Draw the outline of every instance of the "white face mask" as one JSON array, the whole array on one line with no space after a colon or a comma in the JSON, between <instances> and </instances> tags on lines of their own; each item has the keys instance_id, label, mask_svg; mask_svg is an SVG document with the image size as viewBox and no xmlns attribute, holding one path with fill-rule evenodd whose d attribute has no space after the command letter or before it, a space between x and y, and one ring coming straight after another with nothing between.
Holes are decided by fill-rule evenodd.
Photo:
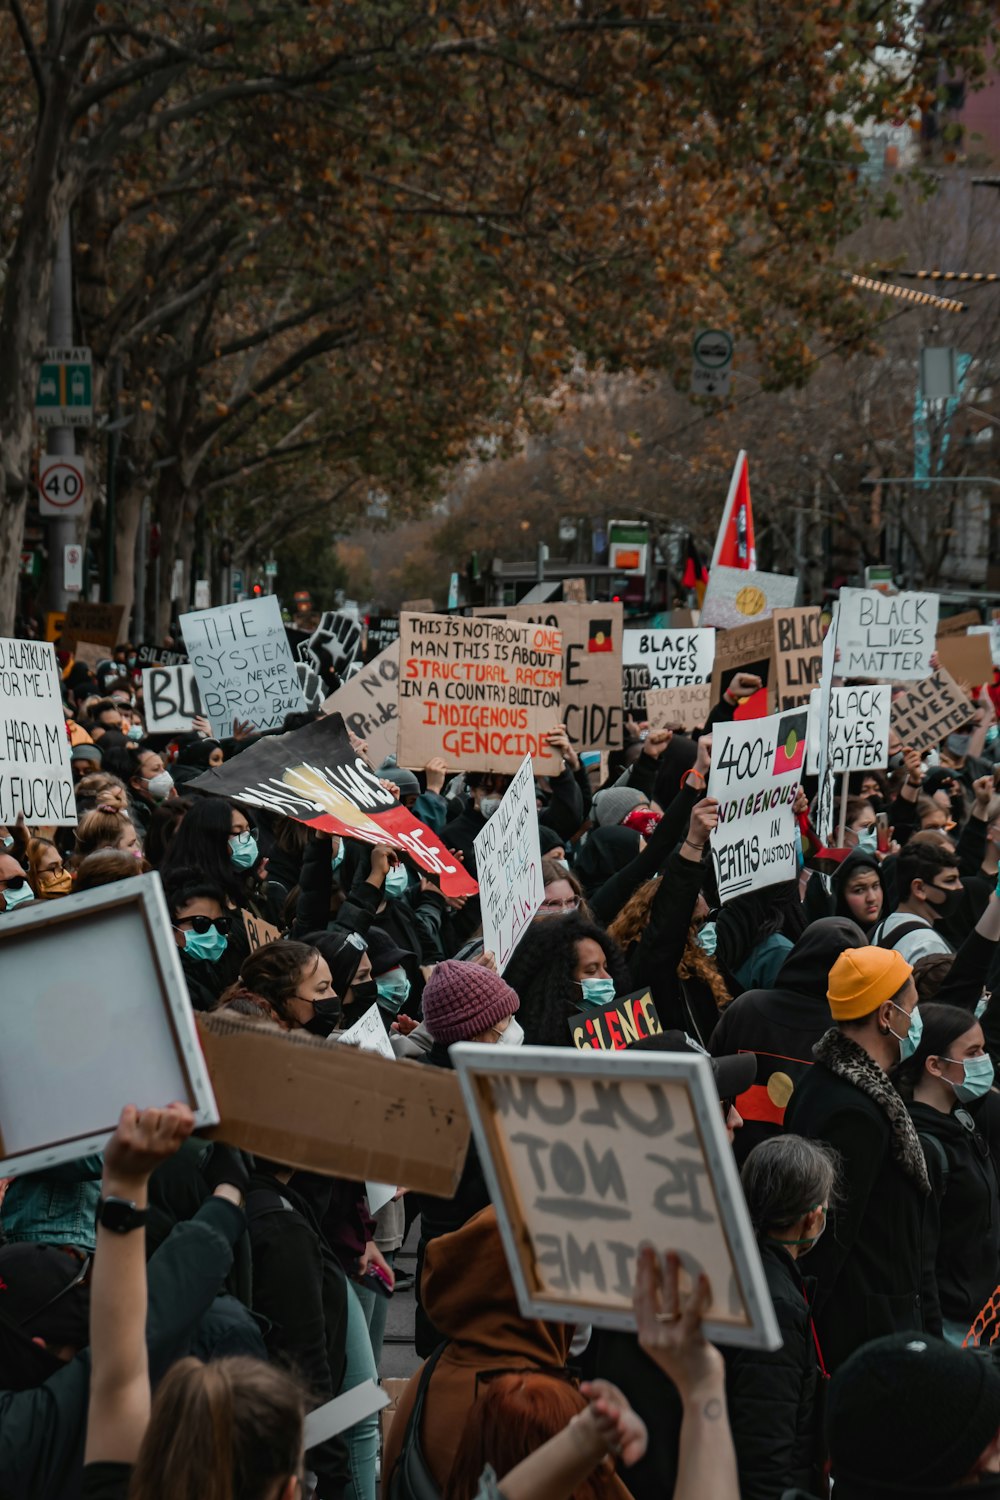
<instances>
[{"instance_id":1,"label":"white face mask","mask_svg":"<svg viewBox=\"0 0 1000 1500\"><path fill-rule=\"evenodd\" d=\"M479 808L480 814L487 820L494 815L500 805L502 798L498 796L485 796L480 799Z\"/></svg>"},{"instance_id":2,"label":"white face mask","mask_svg":"<svg viewBox=\"0 0 1000 1500\"><path fill-rule=\"evenodd\" d=\"M150 796L157 800L164 800L170 793L174 786L173 778L168 771L164 770L148 779L147 785Z\"/></svg>"},{"instance_id":3,"label":"white face mask","mask_svg":"<svg viewBox=\"0 0 1000 1500\"><path fill-rule=\"evenodd\" d=\"M524 1032L520 1025L512 1015L505 1030L499 1034L497 1045L501 1046L514 1047L520 1046L524 1040Z\"/></svg>"}]
</instances>

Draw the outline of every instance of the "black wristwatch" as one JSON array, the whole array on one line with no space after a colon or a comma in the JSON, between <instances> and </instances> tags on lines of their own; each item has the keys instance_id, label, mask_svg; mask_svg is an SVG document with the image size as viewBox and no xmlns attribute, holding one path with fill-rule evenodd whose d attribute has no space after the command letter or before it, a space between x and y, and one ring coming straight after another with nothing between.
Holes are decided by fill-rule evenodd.
<instances>
[{"instance_id":1,"label":"black wristwatch","mask_svg":"<svg viewBox=\"0 0 1000 1500\"><path fill-rule=\"evenodd\" d=\"M148 1216L148 1209L139 1209L133 1201L114 1196L100 1199L97 1216L98 1225L116 1234L125 1234L145 1226Z\"/></svg>"}]
</instances>

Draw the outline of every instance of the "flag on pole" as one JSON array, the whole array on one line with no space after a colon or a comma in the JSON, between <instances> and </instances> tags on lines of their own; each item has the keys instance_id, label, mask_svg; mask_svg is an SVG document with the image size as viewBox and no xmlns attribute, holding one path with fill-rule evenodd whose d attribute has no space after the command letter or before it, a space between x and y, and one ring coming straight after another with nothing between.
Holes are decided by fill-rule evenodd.
<instances>
[{"instance_id":1,"label":"flag on pole","mask_svg":"<svg viewBox=\"0 0 1000 1500\"><path fill-rule=\"evenodd\" d=\"M741 449L736 461L710 567L721 566L752 570L756 570L756 556L753 517L750 492L747 453Z\"/></svg>"},{"instance_id":2,"label":"flag on pole","mask_svg":"<svg viewBox=\"0 0 1000 1500\"><path fill-rule=\"evenodd\" d=\"M708 578L708 571L701 559L692 537L689 532L687 546L687 550L682 577L682 586L687 591L697 591L700 604Z\"/></svg>"}]
</instances>

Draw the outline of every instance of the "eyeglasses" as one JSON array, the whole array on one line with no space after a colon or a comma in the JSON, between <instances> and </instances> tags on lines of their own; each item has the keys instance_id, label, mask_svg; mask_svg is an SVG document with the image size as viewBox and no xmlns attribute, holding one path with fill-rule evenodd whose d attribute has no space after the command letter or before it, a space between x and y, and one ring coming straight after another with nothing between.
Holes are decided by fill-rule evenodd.
<instances>
[{"instance_id":1,"label":"eyeglasses","mask_svg":"<svg viewBox=\"0 0 1000 1500\"><path fill-rule=\"evenodd\" d=\"M562 901L556 900L542 901L540 910L552 912L565 912L574 911L578 909L580 905L580 897L574 897L574 898Z\"/></svg>"},{"instance_id":2,"label":"eyeglasses","mask_svg":"<svg viewBox=\"0 0 1000 1500\"><path fill-rule=\"evenodd\" d=\"M251 825L244 831L237 833L233 833L229 836L239 844L244 846L252 839L256 839L257 835L257 828Z\"/></svg>"},{"instance_id":3,"label":"eyeglasses","mask_svg":"<svg viewBox=\"0 0 1000 1500\"><path fill-rule=\"evenodd\" d=\"M228 936L231 930L232 918L225 916L213 919L203 915L197 915L186 918L181 918L179 922L174 924L175 930L185 930L185 924L189 924L191 930L200 935L205 935L213 926L220 936Z\"/></svg>"}]
</instances>

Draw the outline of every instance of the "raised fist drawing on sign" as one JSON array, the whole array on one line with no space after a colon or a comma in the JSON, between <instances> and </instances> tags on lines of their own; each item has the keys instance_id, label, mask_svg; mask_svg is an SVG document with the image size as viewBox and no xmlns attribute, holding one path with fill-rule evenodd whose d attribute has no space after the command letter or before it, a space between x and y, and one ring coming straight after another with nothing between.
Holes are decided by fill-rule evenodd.
<instances>
[{"instance_id":1,"label":"raised fist drawing on sign","mask_svg":"<svg viewBox=\"0 0 1000 1500\"><path fill-rule=\"evenodd\" d=\"M343 611L328 611L323 614L317 627L305 642L301 642L298 649L300 660L311 666L328 682L335 677L343 677L359 653L361 644L361 624L354 616Z\"/></svg>"},{"instance_id":2,"label":"raised fist drawing on sign","mask_svg":"<svg viewBox=\"0 0 1000 1500\"><path fill-rule=\"evenodd\" d=\"M302 661L295 662L296 674L309 712L317 712L321 709L327 695L327 691L322 678L314 668Z\"/></svg>"}]
</instances>

